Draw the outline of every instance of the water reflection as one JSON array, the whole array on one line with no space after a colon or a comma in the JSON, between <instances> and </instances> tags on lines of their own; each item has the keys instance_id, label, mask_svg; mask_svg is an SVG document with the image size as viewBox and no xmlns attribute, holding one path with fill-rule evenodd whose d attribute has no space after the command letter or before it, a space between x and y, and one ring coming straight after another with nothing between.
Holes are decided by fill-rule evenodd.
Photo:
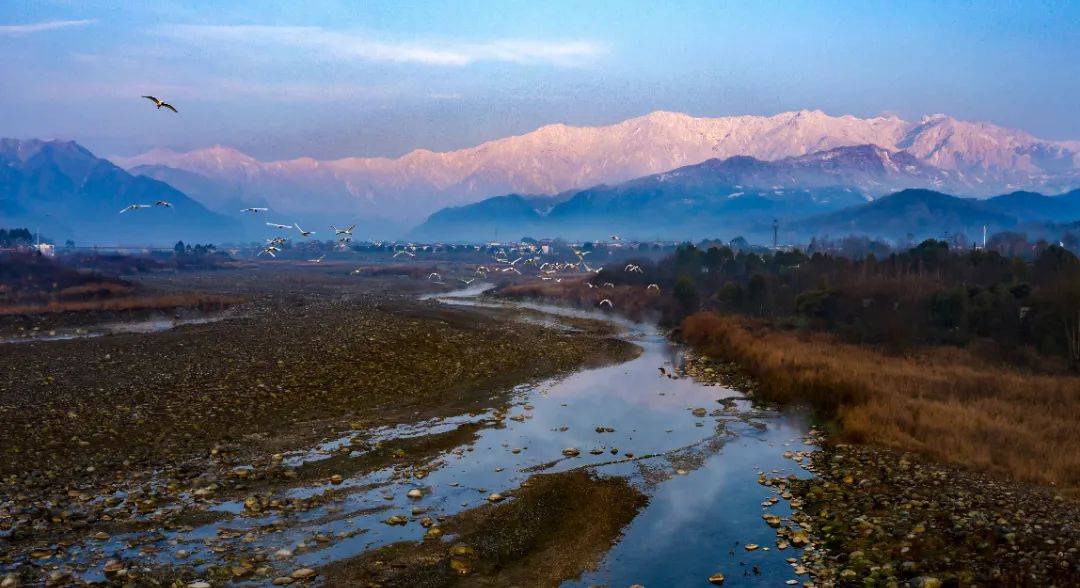
<instances>
[{"instance_id":1,"label":"water reflection","mask_svg":"<svg viewBox=\"0 0 1080 588\"><path fill-rule=\"evenodd\" d=\"M795 577L784 558L797 555L795 549L743 551L746 542L774 546L775 532L762 521L762 501L773 491L757 483L758 471L796 472L795 463L780 456L786 448L801 449L806 426L799 416L756 409L735 390L663 375L682 362L683 352L652 326L603 315L627 329L626 336L642 348L641 356L625 363L577 372L567 376L517 388L505 419L492 411L363 432L367 441L446 432L467 423L480 424L473 441L433 458L421 480L393 467L346 479L340 485L300 484L277 495L316 501L314 507L284 515L247 516L242 501L228 501L211 507L228 518L186 530L162 532L151 537L135 534L118 535L69 556L87 563L104 554L151 563L181 563L201 568L233 558L264 554L282 571L348 558L380 545L422 538L421 516L448 516L486 503L487 494L516 488L535 471L553 472L586 467L604 475L624 476L647 493L651 499L595 571L567 584L584 586L589 584L666 586L701 585L710 574L723 570L732 586L756 580L774 583ZM443 303L529 308L560 316L596 319L598 313L545 306L459 298L478 295L491 285L479 284L466 290L438 296ZM348 451L351 434L286 456L285 463L295 466ZM284 549L294 553L286 562L274 563L274 552ZM408 518L404 526L383 523L391 514ZM405 494L414 487L425 490L422 499L410 499ZM95 564L84 578L101 580L100 566ZM788 515L783 501L768 509L776 514ZM564 458L565 448L580 449L580 456ZM694 408L706 408L706 416L694 416ZM740 399L724 405L717 400L733 397ZM191 554L182 559L175 555L180 549ZM142 549L147 542L157 550ZM761 575L751 575L756 564Z\"/></svg>"}]
</instances>

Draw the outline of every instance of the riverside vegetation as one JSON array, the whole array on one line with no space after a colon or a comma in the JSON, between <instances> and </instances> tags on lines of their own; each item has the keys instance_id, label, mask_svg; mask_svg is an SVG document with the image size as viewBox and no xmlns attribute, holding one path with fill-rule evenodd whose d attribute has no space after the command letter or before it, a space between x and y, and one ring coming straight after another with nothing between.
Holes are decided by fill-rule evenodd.
<instances>
[{"instance_id":1,"label":"riverside vegetation","mask_svg":"<svg viewBox=\"0 0 1080 588\"><path fill-rule=\"evenodd\" d=\"M658 264L640 260L641 275L609 266L587 284L521 284L503 289L511 296L558 298L593 307L602 297L612 300L618 313L657 317L705 355L730 362L737 382L752 382L752 393L764 402L811 404L830 435L823 449L806 462L819 476L811 481L782 481L815 543L824 547L813 573L819 582L845 584L904 582L931 587L942 583L1072 585L1080 580L1080 524L1076 500L1080 490L1080 260L1066 248L1041 244L1010 256L997 251L957 250L943 242L927 241L904 252L856 258L790 251L762 254L728 248L684 246ZM662 294L644 289L648 283L659 283Z\"/></svg>"}]
</instances>

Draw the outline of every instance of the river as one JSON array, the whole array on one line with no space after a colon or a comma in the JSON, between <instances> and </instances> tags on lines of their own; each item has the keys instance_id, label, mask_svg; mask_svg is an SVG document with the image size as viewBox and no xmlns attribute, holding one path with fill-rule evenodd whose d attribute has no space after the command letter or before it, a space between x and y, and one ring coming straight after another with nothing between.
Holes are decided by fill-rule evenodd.
<instances>
[{"instance_id":1,"label":"river","mask_svg":"<svg viewBox=\"0 0 1080 588\"><path fill-rule=\"evenodd\" d=\"M619 323L627 339L643 349L639 356L629 361L517 387L503 426L479 427L475 441L440 455L421 481L390 468L351 478L334 487L340 498L292 515L283 524L278 514L236 517L154 535L155 550L144 549L147 540L129 532L73 551L74 561L94 562L104 555L165 564L221 561L222 545L249 553L295 552L275 567L280 572L302 566L315 567L394 542L419 539L424 532L415 516L399 527L383 523L392 514L408 515L413 507L426 509L425 516L445 516L486 504L489 493L513 490L534 473L586 468L604 476L624 476L650 499L596 569L565 585L654 586L702 586L718 570L728 576L724 586L779 585L797 578L787 558L799 557L798 549L777 550L775 531L762 520L763 511L788 517L786 501L762 506L776 491L758 483L758 475L809 475L782 453L810 449L804 442L809 425L798 412L779 412L755 406L737 391L685 377L667 377L681 369L686 351L666 338L655 326L600 314L538 304L502 302L480 297L486 287L478 284L466 290L439 295L436 304L521 307L545 313L556 324L560 317L598 318ZM490 411L364 432L374 440L443 432L467 422L492 422L498 417ZM350 439L348 435L284 457L291 466L332 456ZM280 493L290 497L314 496L327 491L327 486L299 484ZM243 502L216 503L213 510L241 514ZM100 566L90 565L82 578L101 581ZM423 499L405 497L411 488L423 488ZM579 456L564 457L566 448L579 449ZM751 553L742 547L749 542L762 546ZM707 416L694 416L694 408L705 408Z\"/></svg>"}]
</instances>

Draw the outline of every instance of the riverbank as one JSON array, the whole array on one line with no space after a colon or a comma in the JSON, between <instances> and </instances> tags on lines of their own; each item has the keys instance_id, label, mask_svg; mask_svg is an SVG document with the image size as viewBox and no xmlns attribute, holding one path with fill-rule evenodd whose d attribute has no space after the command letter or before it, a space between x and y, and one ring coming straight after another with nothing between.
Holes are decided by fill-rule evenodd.
<instances>
[{"instance_id":1,"label":"riverbank","mask_svg":"<svg viewBox=\"0 0 1080 588\"><path fill-rule=\"evenodd\" d=\"M360 557L335 563L321 570L328 586L362 585L439 587L460 585L467 575L467 585L554 587L593 568L648 499L623 478L598 478L584 471L533 476L511 495L498 495L498 502L460 513L429 528L424 541L395 543L365 554ZM447 533L455 538L449 545L436 539ZM509 497L513 502L500 503Z\"/></svg>"},{"instance_id":2,"label":"riverbank","mask_svg":"<svg viewBox=\"0 0 1080 588\"><path fill-rule=\"evenodd\" d=\"M768 402L813 404L831 434L818 451L801 454L784 453L817 476L811 480L763 476L761 481L790 503L794 522L808 531L809 546L800 561L817 585L1004 585L1066 586L1080 583L1080 510L1077 503L1077 422L1080 388L1076 378L1021 374L1004 367L987 365L957 350L897 357L863 347L839 343L824 335L806 335L776 331L735 317L701 313L685 320L681 336L710 358L693 367ZM777 542L790 542L790 536L778 536Z\"/></svg>"},{"instance_id":3,"label":"riverbank","mask_svg":"<svg viewBox=\"0 0 1080 588\"><path fill-rule=\"evenodd\" d=\"M803 563L818 584L849 586L904 584L926 588L945 585L1022 586L1075 586L1080 584L1080 508L1059 494L936 463L911 454L863 446L834 445L811 454L804 462L818 476L812 479L771 479L766 482L788 497L798 513L794 519L810 532L811 542L820 549L805 552Z\"/></svg>"},{"instance_id":4,"label":"riverbank","mask_svg":"<svg viewBox=\"0 0 1080 588\"><path fill-rule=\"evenodd\" d=\"M426 284L356 277L334 268L292 272L221 272L165 277L155 286L164 291L192 287L246 297L225 320L180 326L166 331L6 345L0 382L0 445L4 459L0 465L0 564L19 571L11 577L34 583L58 573L57 581L89 574L125 581L179 577L173 566L135 568L124 563L105 564L105 555L162 538L161 534L218 521L228 524L239 516L300 516L349 491L340 481L385 468L420 477L415 469L473 438L477 429L497 425L495 421L417 435L392 433L393 427L503 409L515 386L577 369L632 358L639 350L602 329L556 329L513 321L482 309L457 309L415 300L415 291ZM230 546L221 556L235 565L211 569L212 577L248 577L260 568L258 560L245 559ZM290 461L282 456L345 434L314 461ZM301 483L326 488L323 494L288 497L288 489ZM111 536L145 532L146 536L113 544ZM78 547L84 540L99 544L102 549Z\"/></svg>"},{"instance_id":5,"label":"riverbank","mask_svg":"<svg viewBox=\"0 0 1080 588\"><path fill-rule=\"evenodd\" d=\"M1080 486L1080 376L1027 374L1005 366L989 364L960 349L948 347L923 348L904 355L890 355L871 347L842 343L825 334L809 334L778 330L734 316L700 313L683 321L682 338L709 355L734 361L758 382L757 394L765 399L786 403L796 401L809 402L833 423L834 440L870 444L923 454L941 462L1009 478L1020 482L1051 486L1074 495Z\"/></svg>"}]
</instances>

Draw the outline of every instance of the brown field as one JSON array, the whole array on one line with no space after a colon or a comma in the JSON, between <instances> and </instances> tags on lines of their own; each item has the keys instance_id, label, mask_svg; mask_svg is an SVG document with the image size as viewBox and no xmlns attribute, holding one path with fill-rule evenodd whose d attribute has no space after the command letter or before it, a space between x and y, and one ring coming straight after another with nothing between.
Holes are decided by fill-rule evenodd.
<instances>
[{"instance_id":1,"label":"brown field","mask_svg":"<svg viewBox=\"0 0 1080 588\"><path fill-rule=\"evenodd\" d=\"M511 298L549 300L559 301L584 308L597 308L601 300L608 299L612 302L614 311L637 321L657 313L664 303L664 299L657 291L650 291L640 286L619 285L612 287L588 287L585 282L590 280L590 276L565 278L562 282L546 281L534 281L506 286L500 289L500 294Z\"/></svg>"},{"instance_id":2,"label":"brown field","mask_svg":"<svg viewBox=\"0 0 1080 588\"><path fill-rule=\"evenodd\" d=\"M244 302L243 298L237 296L199 293L180 293L178 294L164 294L125 296L96 299L69 300L63 299L41 303L0 305L0 316L9 315L24 315L71 312L157 310L179 308L197 308L203 311L218 310ZM115 287L107 290L112 293ZM75 294L85 294L84 291ZM87 287L81 286L74 289Z\"/></svg>"},{"instance_id":3,"label":"brown field","mask_svg":"<svg viewBox=\"0 0 1080 588\"><path fill-rule=\"evenodd\" d=\"M685 339L709 354L735 361L759 381L761 394L780 403L805 400L836 421L838 440L874 444L920 453L942 461L1031 483L1055 485L1072 493L1080 491L1080 376L1032 374L982 360L964 349L949 347L921 348L898 357L871 347L842 343L828 335L777 331L740 318L701 312L685 319L682 329Z\"/></svg>"}]
</instances>

